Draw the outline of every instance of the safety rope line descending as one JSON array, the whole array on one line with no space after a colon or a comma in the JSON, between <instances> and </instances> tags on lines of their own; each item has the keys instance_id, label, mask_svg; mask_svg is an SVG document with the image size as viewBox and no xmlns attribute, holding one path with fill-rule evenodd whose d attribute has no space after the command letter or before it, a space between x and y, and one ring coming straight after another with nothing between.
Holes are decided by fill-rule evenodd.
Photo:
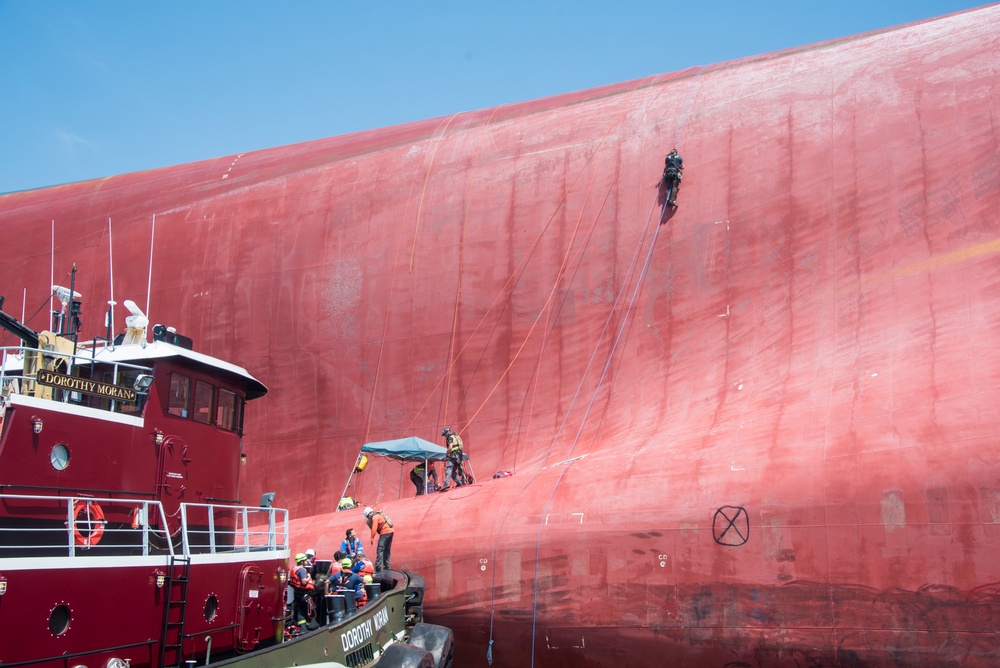
<instances>
[{"instance_id":1,"label":"safety rope line descending","mask_svg":"<svg viewBox=\"0 0 1000 668\"><path fill-rule=\"evenodd\" d=\"M600 150L606 142L611 133L638 104L638 102L625 110L613 121L598 144L591 153L563 196L555 206L552 213L504 284L462 348L448 366L441 378L429 392L427 398L415 413L407 428L411 428L429 401L444 381L445 377L451 370L461 357L507 290L510 285L520 278L528 262L532 257L540 242L555 219L560 209L564 206L568 193L572 192L576 184ZM643 86L643 82L653 77L646 77L638 82L627 94L630 97ZM509 292L504 301L505 305L511 301L514 292ZM472 423L470 418L466 424Z\"/></svg>"},{"instance_id":2,"label":"safety rope line descending","mask_svg":"<svg viewBox=\"0 0 1000 668\"><path fill-rule=\"evenodd\" d=\"M579 383L572 399L564 414L563 419L553 436L549 446L549 451L553 448L570 416L599 350L604 340L604 336L618 312L618 305L632 279L632 274L648 233L648 224L656 205L653 203L647 216L646 224L625 274L624 280L609 311L601 332L597 338L593 351L583 372ZM614 345L608 355L610 356L614 351Z\"/></svg>"},{"instance_id":3,"label":"safety rope line descending","mask_svg":"<svg viewBox=\"0 0 1000 668\"><path fill-rule=\"evenodd\" d=\"M623 317L611 349L608 354L607 359L586 411L580 422L580 426L568 452L567 457L572 457L609 368L614 358L614 354L629 323L629 317L643 285L655 249L658 235L668 208L666 203L662 209L641 271L639 275L626 313ZM533 602L532 609L532 623L531 664L533 668L535 663L535 649L537 625L538 587L538 568L541 538L544 525L540 520L536 534L535 559L532 593ZM562 467L541 515L542 519L546 517L568 467ZM695 85L705 68L703 65L692 81L692 89L689 93L688 100L693 97ZM681 128L683 129L686 119L687 111L685 110L682 117Z\"/></svg>"},{"instance_id":4,"label":"safety rope line descending","mask_svg":"<svg viewBox=\"0 0 1000 668\"><path fill-rule=\"evenodd\" d=\"M537 381L541 370L545 349L554 328L551 324L556 314L560 313L570 293L568 287L572 285L576 275L583 264L583 259L593 237L594 232L614 189L615 183L610 184L598 210L593 217L593 221L579 250L577 259L572 263L575 267L574 272L558 309L548 309L548 316L537 356L535 368L529 381L530 391L530 402L526 391L524 400L528 401L527 422L524 429L524 438L526 443L529 439L532 419L534 412L534 405L539 385ZM583 217L583 211L581 207L581 215L568 246L571 248ZM557 283L565 277L568 271L560 267ZM587 199L589 199L591 189L596 176L596 169L588 190ZM517 447L515 445L515 455L514 470L516 470ZM568 263L568 257L562 266Z\"/></svg>"},{"instance_id":5,"label":"safety rope line descending","mask_svg":"<svg viewBox=\"0 0 1000 668\"><path fill-rule=\"evenodd\" d=\"M400 227L395 251L392 256L392 269L390 283L383 322L383 329L379 344L379 349L369 402L362 442L367 442L370 435L375 400L386 341L389 320L391 315L392 299L399 265L398 260L403 241L403 228ZM416 238L416 229L419 228L420 213L422 205L423 192L422 190L421 203L418 207L414 235L414 245ZM376 496L376 502L381 499L382 483L382 470L380 469L378 479L378 492ZM424 187L425 191L433 160L433 156L425 174ZM441 131L442 137L449 124L459 114L454 114L448 120ZM360 495L360 479L356 491ZM435 156L437 148L440 140L435 147ZM413 182L411 182L411 194Z\"/></svg>"},{"instance_id":6,"label":"safety rope line descending","mask_svg":"<svg viewBox=\"0 0 1000 668\"><path fill-rule=\"evenodd\" d=\"M651 206L646 222L644 225L644 230L636 247L630 267L626 272L626 278L620 290L612 307L612 317L616 309L617 304L631 282L630 278L640 251L648 235L649 221L652 217L652 213L656 206L655 202ZM517 501L531 483L536 479L540 472L539 470L527 480L515 497L514 501L508 507L506 515L497 530L494 537L493 563L496 564L496 555L498 548L498 541L499 535ZM493 574L493 582L491 598L490 629L490 637L488 653L488 662L492 657L493 631L493 623L495 615L495 598L496 570L494 567ZM537 578L537 543L536 545L536 582ZM655 248L655 242L650 248ZM548 447L551 451L552 444ZM601 344L598 342L597 347ZM532 647L532 655L534 651Z\"/></svg>"},{"instance_id":7,"label":"safety rope line descending","mask_svg":"<svg viewBox=\"0 0 1000 668\"><path fill-rule=\"evenodd\" d=\"M493 541L494 545L494 564L496 561L496 554L498 547L498 540L508 517L515 506L517 501L528 487L537 477L540 473L540 470L529 478L515 496L513 501L509 505L504 519L497 528L495 532ZM488 662L492 665L492 648L494 641L493 637L496 602L496 570L494 567L493 574L493 585L491 589L490 634L487 655ZM638 101L636 104L629 107L617 118L605 134L601 141L584 166L584 170L590 161L597 153L613 129L632 111L638 106ZM652 216L652 212L655 207L655 203L650 207L650 212L644 225L644 230L637 245L633 260L631 267L634 267L635 257L637 257L648 232L648 223ZM522 260L522 264L530 257L541 236L547 229L549 224L551 224L552 218L550 218L546 225L529 250ZM532 644L531 650L532 658L532 666L534 663L534 649L535 629L536 609L533 609ZM537 583L538 544L536 540L535 578L534 582ZM485 318L492 309L496 302L496 298L493 304L484 316L484 317L477 326L476 331L478 330ZM642 82L641 80L629 93L629 97L641 86ZM537 590L533 588L533 602L537 603ZM553 217L565 199L565 194L555 212L553 212ZM622 293L625 289L630 281L626 280L623 284ZM582 168L580 173L574 181L573 186L582 174ZM605 204L610 194L611 190L610 187L605 199ZM594 222L595 226L599 219L600 211ZM626 277L631 275L631 269L626 273ZM547 450L550 451L554 444L554 441ZM471 340L476 335L474 330ZM605 205L602 203L601 211ZM581 248L581 260L583 250ZM518 273L515 271L512 277ZM553 494L556 491L554 487ZM539 539L540 537L540 528L539 530ZM571 185L570 191L573 189ZM558 487L558 481L556 487Z\"/></svg>"},{"instance_id":8,"label":"safety rope line descending","mask_svg":"<svg viewBox=\"0 0 1000 668\"><path fill-rule=\"evenodd\" d=\"M553 281L549 294L511 361L497 380L493 387L467 422L470 425L482 411L505 378L527 344L543 314L549 306L566 272L563 269L573 252L572 243L575 239L582 221L582 209L581 216L578 220L564 254L560 269ZM625 109L610 125L601 140L581 168L573 182L559 202L542 231L533 244L529 253L532 253L540 241L541 237L551 224L558 212L565 204L568 196L590 165L600 153L601 149L612 132L639 103ZM585 201L589 200L589 195L597 175L596 168L592 175ZM640 87L641 82L632 89L630 94ZM511 292L507 299L508 303L513 296ZM613 184L609 188L608 197L613 187Z\"/></svg>"},{"instance_id":9,"label":"safety rope line descending","mask_svg":"<svg viewBox=\"0 0 1000 668\"><path fill-rule=\"evenodd\" d=\"M573 253L573 246L583 220L583 210L585 205L581 209L581 213L566 245L566 251L563 255L562 261L554 279L546 299L538 315L534 320L521 345L509 363L492 388L467 423L471 423L485 407L489 400L499 387L517 360L521 352L530 340L534 329L541 320L543 314L547 313L550 319L552 311L551 305L554 298L558 293L561 281L568 271L567 266ZM592 227L596 225L613 188L612 183L594 219L594 223ZM594 181L598 175L595 169L585 197L585 203L589 200ZM583 245L579 250L578 262L582 262L587 246ZM540 356L544 352L545 336L539 349L539 366L541 362Z\"/></svg>"},{"instance_id":10,"label":"safety rope line descending","mask_svg":"<svg viewBox=\"0 0 1000 668\"><path fill-rule=\"evenodd\" d=\"M459 259L458 276L455 289L455 296L451 332L448 351L449 366L447 366L445 387L441 396L442 406L439 412L439 424L448 424L448 404L450 396L451 376L451 364L456 344L464 276L465 256L465 247L470 207L474 186L478 172L482 147L482 141L477 145L475 159L471 169L463 207L459 245ZM497 113L504 105L502 104L493 109L489 117L483 127L481 136L485 138L486 133Z\"/></svg>"},{"instance_id":11,"label":"safety rope line descending","mask_svg":"<svg viewBox=\"0 0 1000 668\"><path fill-rule=\"evenodd\" d=\"M431 157L426 169L425 177L418 204L416 219L411 247L409 266L409 273L412 273L417 238L420 226L423 205L425 200L427 187L436 157L437 153L443 142L449 126L459 114L457 113L450 116L439 133L432 152Z\"/></svg>"},{"instance_id":12,"label":"safety rope line descending","mask_svg":"<svg viewBox=\"0 0 1000 668\"><path fill-rule=\"evenodd\" d=\"M637 279L631 300L612 347L608 354L602 374L592 395L591 401L581 421L580 427L566 457L571 457L581 435L592 407L599 392L607 371L611 363L635 301L644 282L650 260L656 247L656 240L661 226L658 222L642 269ZM531 666L534 667L535 648L537 625L538 587L538 575L541 537L544 524L540 520L536 534L532 596L532 621ZM547 516L563 478L569 467L562 467L541 515L543 519Z\"/></svg>"}]
</instances>

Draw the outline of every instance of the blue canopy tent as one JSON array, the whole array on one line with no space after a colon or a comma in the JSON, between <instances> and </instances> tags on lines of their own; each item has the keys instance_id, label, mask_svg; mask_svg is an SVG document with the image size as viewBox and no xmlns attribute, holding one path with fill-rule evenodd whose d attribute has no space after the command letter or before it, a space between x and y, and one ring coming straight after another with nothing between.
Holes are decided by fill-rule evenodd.
<instances>
[{"instance_id":1,"label":"blue canopy tent","mask_svg":"<svg viewBox=\"0 0 1000 668\"><path fill-rule=\"evenodd\" d=\"M361 449L361 454L368 453L389 458L401 462L424 462L426 472L429 461L445 461L447 454L446 448L417 437L414 436L364 444ZM355 473L351 473L341 499L346 498L346 494ZM425 472L424 479L424 493L428 493L428 476ZM468 456L463 452L463 460L468 463ZM469 473L472 474L471 465L469 465ZM402 478L399 485L402 486Z\"/></svg>"},{"instance_id":2,"label":"blue canopy tent","mask_svg":"<svg viewBox=\"0 0 1000 668\"><path fill-rule=\"evenodd\" d=\"M443 446L437 445L418 437L407 437L398 439L369 443L362 446L361 451L388 457L402 462L417 461L445 461L447 452Z\"/></svg>"}]
</instances>

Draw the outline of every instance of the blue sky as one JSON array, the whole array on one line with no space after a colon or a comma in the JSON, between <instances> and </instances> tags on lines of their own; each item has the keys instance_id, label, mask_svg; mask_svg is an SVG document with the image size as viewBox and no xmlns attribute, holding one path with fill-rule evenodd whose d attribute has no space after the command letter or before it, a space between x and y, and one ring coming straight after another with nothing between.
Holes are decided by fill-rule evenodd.
<instances>
[{"instance_id":1,"label":"blue sky","mask_svg":"<svg viewBox=\"0 0 1000 668\"><path fill-rule=\"evenodd\" d=\"M798 0L667 2L545 2L541 0L493 2L376 2L217 0L0 0L0 193L100 177L216 157L552 95L817 42L949 13L985 4L958 0L840 0L833 2Z\"/></svg>"}]
</instances>

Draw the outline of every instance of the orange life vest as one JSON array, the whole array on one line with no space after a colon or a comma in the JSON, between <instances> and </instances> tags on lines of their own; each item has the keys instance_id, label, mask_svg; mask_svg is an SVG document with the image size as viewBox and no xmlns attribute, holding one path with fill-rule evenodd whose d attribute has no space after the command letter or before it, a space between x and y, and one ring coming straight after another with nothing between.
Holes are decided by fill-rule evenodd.
<instances>
[{"instance_id":1,"label":"orange life vest","mask_svg":"<svg viewBox=\"0 0 1000 668\"><path fill-rule=\"evenodd\" d=\"M289 575L289 585L295 589L314 590L314 584L309 577L309 581L304 584L302 579L298 575L299 566L297 564L291 571ZM307 572L307 578L308 576L308 570Z\"/></svg>"}]
</instances>

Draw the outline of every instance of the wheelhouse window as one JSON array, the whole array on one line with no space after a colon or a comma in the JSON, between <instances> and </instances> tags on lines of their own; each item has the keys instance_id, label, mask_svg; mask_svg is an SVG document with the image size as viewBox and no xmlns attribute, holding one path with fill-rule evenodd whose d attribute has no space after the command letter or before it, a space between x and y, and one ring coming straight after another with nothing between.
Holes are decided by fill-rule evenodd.
<instances>
[{"instance_id":1,"label":"wheelhouse window","mask_svg":"<svg viewBox=\"0 0 1000 668\"><path fill-rule=\"evenodd\" d=\"M104 410L110 410L113 402L115 411L127 414L141 414L145 399L145 395L138 395L138 401L134 403L125 401L112 401L106 398L92 397L80 402L93 407L98 407ZM102 366L97 369L96 378L108 384L132 388L142 370L129 368L119 368L117 378L113 369L102 370Z\"/></svg>"},{"instance_id":2,"label":"wheelhouse window","mask_svg":"<svg viewBox=\"0 0 1000 668\"><path fill-rule=\"evenodd\" d=\"M211 425L213 417L212 411L213 387L211 384L196 380L194 402L193 419L198 422Z\"/></svg>"},{"instance_id":3,"label":"wheelhouse window","mask_svg":"<svg viewBox=\"0 0 1000 668\"><path fill-rule=\"evenodd\" d=\"M187 418L190 404L190 390L191 380L186 376L172 372L171 377L168 407L168 413L177 417Z\"/></svg>"},{"instance_id":4,"label":"wheelhouse window","mask_svg":"<svg viewBox=\"0 0 1000 668\"><path fill-rule=\"evenodd\" d=\"M237 398L236 394L228 390L220 388L218 394L217 419L217 425L222 428L231 431L235 431L238 425L237 416Z\"/></svg>"}]
</instances>

